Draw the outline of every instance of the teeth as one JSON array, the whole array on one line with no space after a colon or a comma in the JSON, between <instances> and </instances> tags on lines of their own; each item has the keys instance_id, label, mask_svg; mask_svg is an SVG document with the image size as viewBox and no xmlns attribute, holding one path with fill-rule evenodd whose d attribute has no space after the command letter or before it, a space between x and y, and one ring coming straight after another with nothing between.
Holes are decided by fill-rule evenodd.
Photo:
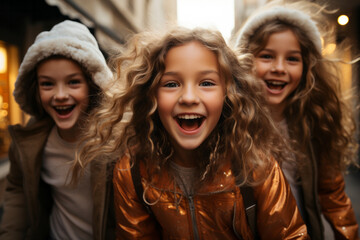
<instances>
[{"instance_id":1,"label":"teeth","mask_svg":"<svg viewBox=\"0 0 360 240\"><path fill-rule=\"evenodd\" d=\"M285 82L277 81L267 81L267 83L278 86L281 86L287 84Z\"/></svg>"},{"instance_id":2,"label":"teeth","mask_svg":"<svg viewBox=\"0 0 360 240\"><path fill-rule=\"evenodd\" d=\"M72 107L70 106L56 106L55 109L60 110L66 110Z\"/></svg>"},{"instance_id":3,"label":"teeth","mask_svg":"<svg viewBox=\"0 0 360 240\"><path fill-rule=\"evenodd\" d=\"M188 114L186 115L179 115L178 118L181 119L190 120L202 118L202 117L201 115L193 114Z\"/></svg>"}]
</instances>

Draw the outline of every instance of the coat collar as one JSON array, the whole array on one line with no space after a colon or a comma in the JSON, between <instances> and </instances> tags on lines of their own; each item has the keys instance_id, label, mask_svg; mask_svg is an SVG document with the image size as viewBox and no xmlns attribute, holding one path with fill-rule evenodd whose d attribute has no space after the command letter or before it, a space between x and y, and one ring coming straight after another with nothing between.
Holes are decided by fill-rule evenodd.
<instances>
[{"instance_id":1,"label":"coat collar","mask_svg":"<svg viewBox=\"0 0 360 240\"><path fill-rule=\"evenodd\" d=\"M29 123L24 127L18 124L17 125L9 126L9 132L11 136L13 145L17 150L19 154L19 160L23 166L25 171L27 171L29 176L40 176L41 163L42 159L43 151L45 145L47 141L48 136L51 130L55 123L50 119L46 118L39 121L35 121L34 119L30 119Z\"/></svg>"},{"instance_id":2,"label":"coat collar","mask_svg":"<svg viewBox=\"0 0 360 240\"><path fill-rule=\"evenodd\" d=\"M196 193L200 195L221 192L232 191L235 186L235 179L232 172L230 167L230 163L223 165L216 173L213 179L210 180L198 189ZM150 177L147 173L144 162L140 163L140 172L147 185L154 188L165 191L173 191L178 193L182 193L180 188L176 183L175 185L174 177L170 175L169 171L163 170L160 173Z\"/></svg>"}]
</instances>

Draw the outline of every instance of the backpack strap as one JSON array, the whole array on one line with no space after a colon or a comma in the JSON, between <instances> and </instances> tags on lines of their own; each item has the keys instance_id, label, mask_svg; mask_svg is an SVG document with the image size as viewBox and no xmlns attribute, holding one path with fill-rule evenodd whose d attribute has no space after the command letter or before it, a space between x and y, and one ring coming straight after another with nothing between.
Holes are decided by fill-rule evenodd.
<instances>
[{"instance_id":1,"label":"backpack strap","mask_svg":"<svg viewBox=\"0 0 360 240\"><path fill-rule=\"evenodd\" d=\"M149 214L153 217L155 218L151 209L149 205L144 202L143 195L144 190L142 185L140 171L139 163L138 161L134 161L134 165L131 168L131 174L134 186L137 196L139 200L144 206Z\"/></svg>"},{"instance_id":2,"label":"backpack strap","mask_svg":"<svg viewBox=\"0 0 360 240\"><path fill-rule=\"evenodd\" d=\"M253 188L249 186L241 186L240 189L243 199L245 209L246 213L247 220L254 237L254 239L259 239L256 223L256 201L255 201Z\"/></svg>"}]
</instances>

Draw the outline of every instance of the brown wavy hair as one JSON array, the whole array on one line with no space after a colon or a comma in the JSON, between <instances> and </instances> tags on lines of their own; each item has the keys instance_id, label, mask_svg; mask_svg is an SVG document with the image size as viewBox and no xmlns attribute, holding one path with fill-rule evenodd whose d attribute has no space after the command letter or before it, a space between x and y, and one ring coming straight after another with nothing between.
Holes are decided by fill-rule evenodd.
<instances>
[{"instance_id":1,"label":"brown wavy hair","mask_svg":"<svg viewBox=\"0 0 360 240\"><path fill-rule=\"evenodd\" d=\"M197 28L192 30L178 27L164 34L158 34L145 32L132 37L121 54L113 60L116 64L117 75L112 92L105 96L99 108L94 111L91 117L89 128L81 146L74 168L74 175L76 179L84 166L93 161L116 161L126 153L130 156L131 161L145 161L146 167L149 174L153 174L168 168L168 164L172 154L172 147L169 140L169 136L159 118L157 110L156 92L165 69L165 59L169 50L173 47L195 41L200 43L215 54L218 61L221 77L225 80L226 94L221 117L217 125L211 134L198 149L198 156L193 156L198 159L199 176L206 176L205 179L210 179L220 166L229 160L232 165L233 172L239 184L249 183L253 184L264 179L269 168L269 164L273 164L273 158L281 159L283 146L267 111L261 107L264 103L262 96L261 86L253 79L252 58L247 55L237 56L234 51L230 49L219 32ZM252 179L252 173L256 168L262 179Z\"/></svg>"},{"instance_id":2,"label":"brown wavy hair","mask_svg":"<svg viewBox=\"0 0 360 240\"><path fill-rule=\"evenodd\" d=\"M303 158L310 157L309 145L313 148L319 163L331 166L333 170L344 170L351 164L356 164L356 155L358 147L356 139L356 126L354 118L354 108L351 102L344 100L349 99L349 95L342 95L340 84L340 71L338 67L339 60L329 59L317 50L315 46L299 27L284 21L276 19L265 23L255 31L254 35L250 37L247 46L242 46L241 53L251 53L255 56L264 48L271 34L288 30L291 30L297 38L301 47L301 51L304 65L301 82L297 88L287 99L287 106L284 111L284 115L287 120L290 138L292 139L292 146L300 164ZM326 25L325 15L330 12L325 10L326 6L320 6L313 3L308 3L312 10L313 21L321 21L322 25ZM328 37L330 27L327 26L319 30L323 36L325 42ZM306 4L302 2L304 9ZM306 13L311 14L310 10Z\"/></svg>"}]
</instances>

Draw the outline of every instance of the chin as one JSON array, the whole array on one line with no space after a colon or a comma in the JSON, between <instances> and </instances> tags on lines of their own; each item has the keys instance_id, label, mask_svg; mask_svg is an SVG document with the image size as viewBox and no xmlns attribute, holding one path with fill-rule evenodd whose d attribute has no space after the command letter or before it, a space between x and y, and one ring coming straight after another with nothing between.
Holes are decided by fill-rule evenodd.
<instances>
[{"instance_id":1,"label":"chin","mask_svg":"<svg viewBox=\"0 0 360 240\"><path fill-rule=\"evenodd\" d=\"M183 149L189 151L195 150L202 144L194 144L188 143L190 144L186 144L178 145Z\"/></svg>"},{"instance_id":2,"label":"chin","mask_svg":"<svg viewBox=\"0 0 360 240\"><path fill-rule=\"evenodd\" d=\"M75 125L76 124L72 124L66 125L68 124L64 125L66 124L57 124L57 127L61 130L65 130L63 131L74 129Z\"/></svg>"}]
</instances>

